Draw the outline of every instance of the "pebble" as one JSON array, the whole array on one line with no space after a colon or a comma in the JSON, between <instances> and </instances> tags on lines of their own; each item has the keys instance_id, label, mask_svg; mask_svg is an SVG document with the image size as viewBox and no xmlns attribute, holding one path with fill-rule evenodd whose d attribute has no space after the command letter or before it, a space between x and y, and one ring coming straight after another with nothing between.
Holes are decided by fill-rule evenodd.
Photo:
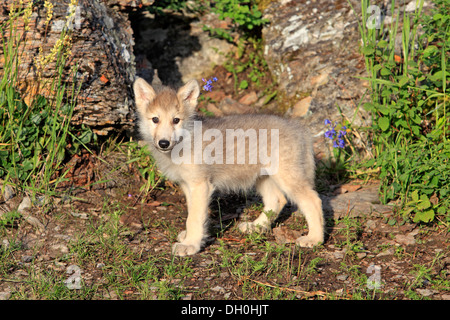
<instances>
[{"instance_id":1,"label":"pebble","mask_svg":"<svg viewBox=\"0 0 450 320\"><path fill-rule=\"evenodd\" d=\"M332 253L334 254L333 255L335 259L343 259L344 257L344 251L336 251Z\"/></svg>"},{"instance_id":2,"label":"pebble","mask_svg":"<svg viewBox=\"0 0 450 320\"><path fill-rule=\"evenodd\" d=\"M45 227L37 218L30 215L26 210L31 209L32 204L31 199L27 196L25 197L24 197L17 210L19 212L24 216L24 220L31 224L33 226L37 228L41 233L45 231Z\"/></svg>"},{"instance_id":3,"label":"pebble","mask_svg":"<svg viewBox=\"0 0 450 320\"><path fill-rule=\"evenodd\" d=\"M416 243L415 238L407 235L396 235L395 237L395 241L400 244L407 245L414 245Z\"/></svg>"},{"instance_id":4,"label":"pebble","mask_svg":"<svg viewBox=\"0 0 450 320\"><path fill-rule=\"evenodd\" d=\"M183 298L182 296L181 300L192 300L192 296L194 296L190 293L188 294L186 294Z\"/></svg>"},{"instance_id":5,"label":"pebble","mask_svg":"<svg viewBox=\"0 0 450 320\"><path fill-rule=\"evenodd\" d=\"M8 249L10 245L9 240L5 239L3 239L2 241L1 248L2 246L3 250L7 250Z\"/></svg>"},{"instance_id":6,"label":"pebble","mask_svg":"<svg viewBox=\"0 0 450 320\"><path fill-rule=\"evenodd\" d=\"M415 241L414 236L418 234L418 230L416 230L404 235L400 234L395 236L395 241L400 244L408 245L412 245L416 244L416 239Z\"/></svg>"},{"instance_id":7,"label":"pebble","mask_svg":"<svg viewBox=\"0 0 450 320\"><path fill-rule=\"evenodd\" d=\"M376 221L372 220L368 220L366 223L366 227L369 229L373 230L376 229L377 224Z\"/></svg>"},{"instance_id":8,"label":"pebble","mask_svg":"<svg viewBox=\"0 0 450 320\"><path fill-rule=\"evenodd\" d=\"M14 189L10 186L9 185L5 185L4 188L4 192L3 196L5 201L7 201L13 198L15 195ZM1 189L1 184L0 187Z\"/></svg>"},{"instance_id":9,"label":"pebble","mask_svg":"<svg viewBox=\"0 0 450 320\"><path fill-rule=\"evenodd\" d=\"M24 217L25 221L26 221L33 226L37 228L40 232L44 232L45 230L45 226L36 218L32 216L28 215L27 215L25 216Z\"/></svg>"},{"instance_id":10,"label":"pebble","mask_svg":"<svg viewBox=\"0 0 450 320\"><path fill-rule=\"evenodd\" d=\"M3 291L5 292L0 292L0 300L9 300L9 299L11 295L11 293L7 291Z\"/></svg>"},{"instance_id":11,"label":"pebble","mask_svg":"<svg viewBox=\"0 0 450 320\"><path fill-rule=\"evenodd\" d=\"M88 215L85 213L71 212L71 215L75 217L77 217L81 219L88 219Z\"/></svg>"},{"instance_id":12,"label":"pebble","mask_svg":"<svg viewBox=\"0 0 450 320\"><path fill-rule=\"evenodd\" d=\"M25 212L23 211L25 210L30 209L32 204L31 199L27 196L25 197L24 197L17 210L21 213Z\"/></svg>"},{"instance_id":13,"label":"pebble","mask_svg":"<svg viewBox=\"0 0 450 320\"><path fill-rule=\"evenodd\" d=\"M75 239L74 237L66 234L56 234L55 233L54 238L59 239L61 239L67 241L74 241Z\"/></svg>"},{"instance_id":14,"label":"pebble","mask_svg":"<svg viewBox=\"0 0 450 320\"><path fill-rule=\"evenodd\" d=\"M392 248L390 248L378 254L376 257L381 257L391 255L395 254L394 253L394 249Z\"/></svg>"},{"instance_id":15,"label":"pebble","mask_svg":"<svg viewBox=\"0 0 450 320\"><path fill-rule=\"evenodd\" d=\"M61 254L65 254L69 252L69 251L68 247L63 244L57 244L50 246L50 250L54 252L55 254L59 252Z\"/></svg>"},{"instance_id":16,"label":"pebble","mask_svg":"<svg viewBox=\"0 0 450 320\"><path fill-rule=\"evenodd\" d=\"M340 281L343 281L347 280L347 279L349 276L345 274L343 274L336 277L336 279Z\"/></svg>"},{"instance_id":17,"label":"pebble","mask_svg":"<svg viewBox=\"0 0 450 320\"><path fill-rule=\"evenodd\" d=\"M33 258L33 256L25 255L23 256L22 257L22 262L27 263L32 262Z\"/></svg>"},{"instance_id":18,"label":"pebble","mask_svg":"<svg viewBox=\"0 0 450 320\"><path fill-rule=\"evenodd\" d=\"M241 98L239 99L239 103L241 103L247 105L251 105L258 101L258 97L255 91L250 91L252 92L248 93Z\"/></svg>"},{"instance_id":19,"label":"pebble","mask_svg":"<svg viewBox=\"0 0 450 320\"><path fill-rule=\"evenodd\" d=\"M359 252L361 253L357 253L356 256L360 259L362 259L367 256L367 254L363 252Z\"/></svg>"},{"instance_id":20,"label":"pebble","mask_svg":"<svg viewBox=\"0 0 450 320\"><path fill-rule=\"evenodd\" d=\"M210 289L213 291L220 292L224 292L224 288L219 286L217 286Z\"/></svg>"},{"instance_id":21,"label":"pebble","mask_svg":"<svg viewBox=\"0 0 450 320\"><path fill-rule=\"evenodd\" d=\"M434 294L433 291L432 291L429 289L416 289L417 292L423 296L427 297L432 295Z\"/></svg>"}]
</instances>

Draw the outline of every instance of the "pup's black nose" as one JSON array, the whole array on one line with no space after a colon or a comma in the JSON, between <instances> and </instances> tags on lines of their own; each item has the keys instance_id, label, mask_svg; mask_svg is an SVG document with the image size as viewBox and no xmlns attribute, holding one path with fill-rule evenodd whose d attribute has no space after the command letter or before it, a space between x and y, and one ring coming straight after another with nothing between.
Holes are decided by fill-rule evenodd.
<instances>
[{"instance_id":1,"label":"pup's black nose","mask_svg":"<svg viewBox=\"0 0 450 320\"><path fill-rule=\"evenodd\" d=\"M158 143L158 144L162 149L166 149L170 146L170 142L167 140L160 140Z\"/></svg>"}]
</instances>

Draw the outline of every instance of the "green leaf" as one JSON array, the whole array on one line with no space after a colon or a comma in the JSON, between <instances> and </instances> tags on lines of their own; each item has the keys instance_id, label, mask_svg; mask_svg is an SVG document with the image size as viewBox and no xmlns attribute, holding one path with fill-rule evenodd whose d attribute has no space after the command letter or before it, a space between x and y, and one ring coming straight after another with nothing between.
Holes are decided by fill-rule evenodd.
<instances>
[{"instance_id":1,"label":"green leaf","mask_svg":"<svg viewBox=\"0 0 450 320\"><path fill-rule=\"evenodd\" d=\"M431 55L438 53L439 51L437 47L433 45L428 46L425 50L424 49L422 53L425 58L430 56Z\"/></svg>"},{"instance_id":2,"label":"green leaf","mask_svg":"<svg viewBox=\"0 0 450 320\"><path fill-rule=\"evenodd\" d=\"M400 78L399 85L401 87L402 87L409 82L409 78L407 76L403 76Z\"/></svg>"},{"instance_id":3,"label":"green leaf","mask_svg":"<svg viewBox=\"0 0 450 320\"><path fill-rule=\"evenodd\" d=\"M424 222L426 223L430 222L435 219L434 218L435 215L433 210L428 210L424 212L417 212L413 220L416 223L420 222Z\"/></svg>"},{"instance_id":4,"label":"green leaf","mask_svg":"<svg viewBox=\"0 0 450 320\"><path fill-rule=\"evenodd\" d=\"M373 66L373 70L374 72L378 72L382 67L383 69L383 65L382 64L378 64Z\"/></svg>"},{"instance_id":5,"label":"green leaf","mask_svg":"<svg viewBox=\"0 0 450 320\"><path fill-rule=\"evenodd\" d=\"M414 190L411 194L411 199L412 197L413 201L417 202L419 201L418 190Z\"/></svg>"},{"instance_id":6,"label":"green leaf","mask_svg":"<svg viewBox=\"0 0 450 320\"><path fill-rule=\"evenodd\" d=\"M418 204L417 205L417 209L422 210L429 208L431 205L431 203L428 198L425 194L423 194L420 196L420 200Z\"/></svg>"},{"instance_id":7,"label":"green leaf","mask_svg":"<svg viewBox=\"0 0 450 320\"><path fill-rule=\"evenodd\" d=\"M82 143L86 144L91 142L92 136L92 132L90 131L86 131L82 133L78 138Z\"/></svg>"},{"instance_id":8,"label":"green leaf","mask_svg":"<svg viewBox=\"0 0 450 320\"><path fill-rule=\"evenodd\" d=\"M373 46L369 45L368 45L362 49L362 53L365 55L372 55L374 52L375 51Z\"/></svg>"},{"instance_id":9,"label":"green leaf","mask_svg":"<svg viewBox=\"0 0 450 320\"><path fill-rule=\"evenodd\" d=\"M23 167L22 169L25 171L29 171L33 169L34 167L33 162L32 164L31 160L25 160L22 165Z\"/></svg>"},{"instance_id":10,"label":"green leaf","mask_svg":"<svg viewBox=\"0 0 450 320\"><path fill-rule=\"evenodd\" d=\"M376 109L374 104L369 102L363 104L363 108L367 111L375 111Z\"/></svg>"},{"instance_id":11,"label":"green leaf","mask_svg":"<svg viewBox=\"0 0 450 320\"><path fill-rule=\"evenodd\" d=\"M442 19L443 15L440 13L438 13L433 16L433 20L437 21L438 20Z\"/></svg>"},{"instance_id":12,"label":"green leaf","mask_svg":"<svg viewBox=\"0 0 450 320\"><path fill-rule=\"evenodd\" d=\"M380 73L382 76L386 76L391 75L391 73L388 69L384 68L383 67L380 71Z\"/></svg>"},{"instance_id":13,"label":"green leaf","mask_svg":"<svg viewBox=\"0 0 450 320\"><path fill-rule=\"evenodd\" d=\"M386 40L380 40L377 45L379 48L385 48L387 45L388 44Z\"/></svg>"},{"instance_id":14,"label":"green leaf","mask_svg":"<svg viewBox=\"0 0 450 320\"><path fill-rule=\"evenodd\" d=\"M390 122L388 118L386 117L381 117L378 121L378 125L382 131L386 131L389 127Z\"/></svg>"},{"instance_id":15,"label":"green leaf","mask_svg":"<svg viewBox=\"0 0 450 320\"><path fill-rule=\"evenodd\" d=\"M249 85L247 80L242 80L239 86L240 89L244 89L248 88L248 84Z\"/></svg>"}]
</instances>

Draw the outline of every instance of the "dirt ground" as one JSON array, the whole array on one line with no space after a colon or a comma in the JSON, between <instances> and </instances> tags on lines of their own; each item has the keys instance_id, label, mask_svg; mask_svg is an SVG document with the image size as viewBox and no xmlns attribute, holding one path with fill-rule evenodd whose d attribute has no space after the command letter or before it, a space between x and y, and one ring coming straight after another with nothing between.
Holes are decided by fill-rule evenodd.
<instances>
[{"instance_id":1,"label":"dirt ground","mask_svg":"<svg viewBox=\"0 0 450 320\"><path fill-rule=\"evenodd\" d=\"M63 194L46 202L37 202L19 220L1 227L2 261L0 268L0 297L8 299L172 299L192 300L307 299L450 299L449 273L450 268L448 228L436 225L426 226L404 223L393 213L374 213L353 217L327 218L327 241L321 246L311 249L299 248L292 244L279 244L273 233L262 235L243 235L237 230L236 221L240 219L253 219L261 212L260 199L254 195L217 195L211 203L211 237L203 251L196 255L184 258L173 257L170 252L178 232L183 230L187 214L184 197L178 188L166 182L162 190L154 189L151 197L143 198L143 193L139 191L142 182L133 168L126 166L115 172L116 185L98 184L89 190L81 188L67 188ZM286 233L296 230L306 233L305 220L288 205L276 227ZM80 269L82 287L56 293L58 285L72 289L67 282L71 275L68 268L74 266ZM18 206L24 195L18 195L11 200L0 202L2 208ZM130 273L131 268L140 272L138 276ZM109 163L120 160L120 155Z\"/></svg>"}]
</instances>

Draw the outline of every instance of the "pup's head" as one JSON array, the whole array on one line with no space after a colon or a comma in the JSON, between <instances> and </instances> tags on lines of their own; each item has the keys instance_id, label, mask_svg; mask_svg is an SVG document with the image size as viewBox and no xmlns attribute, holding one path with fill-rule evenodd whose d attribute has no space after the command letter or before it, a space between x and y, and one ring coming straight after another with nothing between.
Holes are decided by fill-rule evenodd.
<instances>
[{"instance_id":1,"label":"pup's head","mask_svg":"<svg viewBox=\"0 0 450 320\"><path fill-rule=\"evenodd\" d=\"M140 131L146 141L151 141L156 148L163 153L170 152L179 141L182 135L183 123L187 121L194 115L200 90L196 80L192 80L187 83L177 91L164 86L161 90L155 91L153 87L141 78L137 78L133 87L135 96L135 100L140 120Z\"/></svg>"}]
</instances>

